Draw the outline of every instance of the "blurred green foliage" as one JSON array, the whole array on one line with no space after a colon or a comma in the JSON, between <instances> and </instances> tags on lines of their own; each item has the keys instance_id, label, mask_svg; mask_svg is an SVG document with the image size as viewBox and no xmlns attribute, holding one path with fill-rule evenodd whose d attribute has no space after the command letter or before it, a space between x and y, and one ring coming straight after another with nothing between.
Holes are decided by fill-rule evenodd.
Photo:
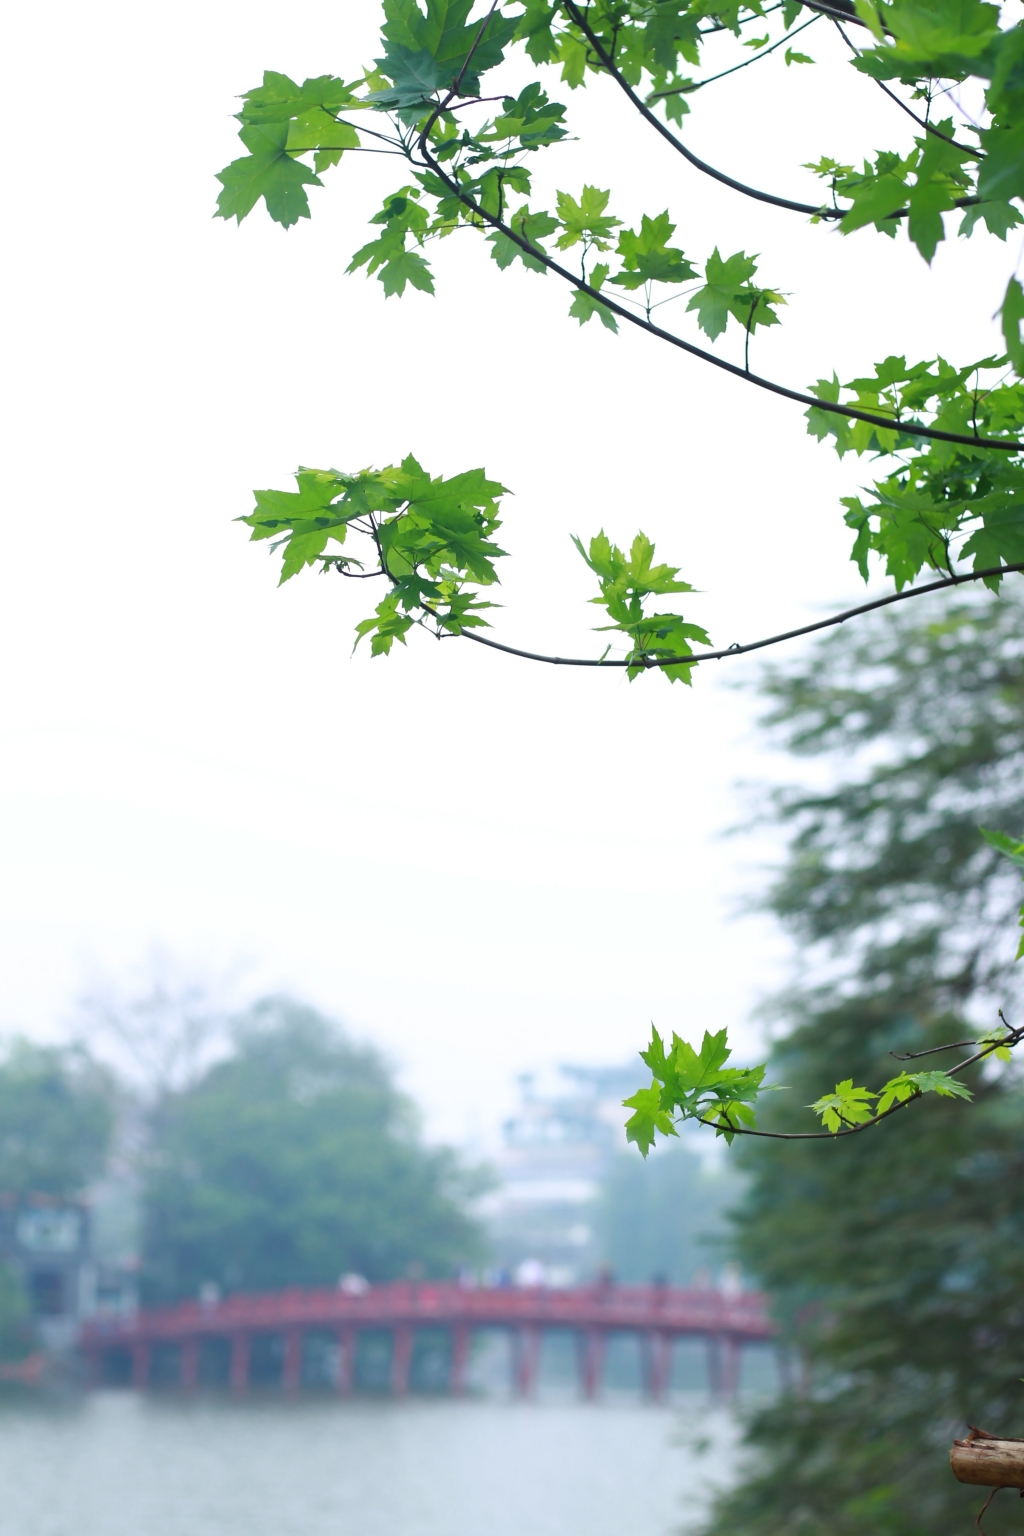
<instances>
[{"instance_id":1,"label":"blurred green foliage","mask_svg":"<svg viewBox=\"0 0 1024 1536\"><path fill-rule=\"evenodd\" d=\"M672 1142L644 1164L632 1151L615 1156L603 1182L596 1223L598 1248L602 1258L619 1281L643 1283L658 1278L672 1284L689 1284L700 1270L713 1271L720 1267L728 1237L727 1208L737 1201L745 1186L732 1161L714 1170L705 1170L699 1157L687 1147Z\"/></svg>"},{"instance_id":2,"label":"blurred green foliage","mask_svg":"<svg viewBox=\"0 0 1024 1536\"><path fill-rule=\"evenodd\" d=\"M435 1276L481 1256L481 1236L466 1204L482 1182L448 1150L422 1144L411 1104L396 1088L386 1064L372 1048L352 1045L322 1014L285 998L270 998L255 1005L238 1025L234 1054L210 1068L195 1085L165 1097L154 1113L143 1195L143 1284L148 1301L194 1296L204 1282L229 1290L275 1289L292 1285L333 1285L346 1270L379 1282L413 1271Z\"/></svg>"},{"instance_id":3,"label":"blurred green foliage","mask_svg":"<svg viewBox=\"0 0 1024 1536\"><path fill-rule=\"evenodd\" d=\"M737 1256L767 1285L800 1369L793 1389L749 1424L756 1469L718 1504L708 1535L876 1536L880 1532L958 1536L969 1529L985 1491L958 1485L947 1468L950 1438L974 1422L995 1433L1024 1434L1024 1097L1016 1065L972 1071L973 1109L935 1098L904 1117L891 1133L849 1138L832 1146L747 1141L738 1155L751 1181L736 1227ZM767 674L768 722L789 750L823 760L817 788L780 789L773 808L789 849L768 903L798 939L808 981L777 1002L780 1033L768 1069L792 1091L775 1095L762 1117L765 1128L790 1130L837 1060L863 1079L892 1071L890 1051L911 1052L973 1035L1001 1003L1014 1023L1011 925L1020 890L1012 867L976 833L980 822L1016 833L1024 826L1024 652L1021 605L1005 599L932 610L938 621L896 612L812 648L801 664ZM986 1514L986 1532L1020 1523L1009 1499Z\"/></svg>"},{"instance_id":4,"label":"blurred green foliage","mask_svg":"<svg viewBox=\"0 0 1024 1536\"><path fill-rule=\"evenodd\" d=\"M25 1358L32 1348L33 1336L28 1300L23 1287L15 1273L6 1266L0 1264L0 1361L15 1361Z\"/></svg>"},{"instance_id":5,"label":"blurred green foliage","mask_svg":"<svg viewBox=\"0 0 1024 1536\"><path fill-rule=\"evenodd\" d=\"M103 1170L115 1123L116 1096L113 1078L79 1046L43 1046L17 1037L7 1044L0 1061L0 1192L13 1195L44 1194L67 1199L80 1193Z\"/></svg>"}]
</instances>

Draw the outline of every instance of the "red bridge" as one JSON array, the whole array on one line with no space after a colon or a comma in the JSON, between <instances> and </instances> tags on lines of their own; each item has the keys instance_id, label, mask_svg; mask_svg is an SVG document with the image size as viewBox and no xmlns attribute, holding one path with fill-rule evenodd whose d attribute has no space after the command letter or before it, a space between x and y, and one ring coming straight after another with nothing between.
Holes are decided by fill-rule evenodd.
<instances>
[{"instance_id":1,"label":"red bridge","mask_svg":"<svg viewBox=\"0 0 1024 1536\"><path fill-rule=\"evenodd\" d=\"M79 1344L91 1364L94 1380L122 1381L142 1390L163 1380L186 1390L218 1379L237 1393L249 1388L255 1354L277 1363L259 1373L262 1380L275 1379L290 1394L309 1381L311 1356L320 1359L319 1381L345 1394L355 1386L357 1344L361 1334L391 1336L387 1381L395 1395L408 1391L416 1337L440 1330L447 1336L446 1386L455 1393L465 1390L473 1330L501 1329L511 1333L514 1387L528 1397L535 1388L543 1330L572 1330L577 1336L582 1390L590 1398L598 1392L609 1335L628 1332L640 1337L647 1392L657 1400L669 1389L672 1343L683 1336L706 1340L711 1392L731 1395L737 1387L742 1345L770 1340L775 1332L761 1293L725 1294L714 1290L600 1283L586 1288L468 1288L451 1283L404 1282L371 1287L356 1295L342 1288L234 1295L216 1303L190 1302L122 1317L93 1319L84 1325Z\"/></svg>"}]
</instances>

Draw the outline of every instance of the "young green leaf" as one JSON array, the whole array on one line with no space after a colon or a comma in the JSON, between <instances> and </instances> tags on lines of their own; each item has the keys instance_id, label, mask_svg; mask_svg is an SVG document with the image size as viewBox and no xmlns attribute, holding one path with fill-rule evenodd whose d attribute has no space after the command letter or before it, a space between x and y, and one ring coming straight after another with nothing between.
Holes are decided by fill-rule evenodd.
<instances>
[{"instance_id":1,"label":"young green leaf","mask_svg":"<svg viewBox=\"0 0 1024 1536\"><path fill-rule=\"evenodd\" d=\"M624 228L619 234L617 250L623 261L623 269L610 280L631 292L647 283L656 281L674 284L693 278L698 274L681 249L668 245L675 228L666 211L654 218L643 214L639 232Z\"/></svg>"},{"instance_id":2,"label":"young green leaf","mask_svg":"<svg viewBox=\"0 0 1024 1536\"><path fill-rule=\"evenodd\" d=\"M595 313L606 327L614 333L618 330L617 317L599 300L581 290L577 290L570 306L570 315L578 320L581 325L587 322ZM607 278L609 270L607 264L600 263L595 265L589 277L590 286L599 290Z\"/></svg>"},{"instance_id":3,"label":"young green leaf","mask_svg":"<svg viewBox=\"0 0 1024 1536\"><path fill-rule=\"evenodd\" d=\"M585 184L578 203L569 193L557 192L556 204L563 231L556 243L558 249L564 250L584 240L599 250L608 250L614 230L621 221L604 213L611 193Z\"/></svg>"},{"instance_id":4,"label":"young green leaf","mask_svg":"<svg viewBox=\"0 0 1024 1536\"><path fill-rule=\"evenodd\" d=\"M627 1141L635 1143L646 1160L657 1134L678 1136L670 1114L661 1107L661 1090L656 1082L649 1088L641 1090L623 1101L623 1106L634 1110L625 1127Z\"/></svg>"},{"instance_id":5,"label":"young green leaf","mask_svg":"<svg viewBox=\"0 0 1024 1536\"><path fill-rule=\"evenodd\" d=\"M821 1117L822 1122L826 1129L833 1133L850 1126L864 1123L875 1117L870 1101L876 1099L877 1095L863 1087L854 1088L852 1079L846 1079L836 1085L834 1093L824 1095L808 1107Z\"/></svg>"}]
</instances>

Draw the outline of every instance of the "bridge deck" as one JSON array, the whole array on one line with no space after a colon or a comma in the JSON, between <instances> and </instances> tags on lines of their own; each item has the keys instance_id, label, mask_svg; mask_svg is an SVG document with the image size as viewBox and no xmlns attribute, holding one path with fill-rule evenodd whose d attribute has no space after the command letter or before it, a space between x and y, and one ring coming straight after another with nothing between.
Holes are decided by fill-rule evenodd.
<instances>
[{"instance_id":1,"label":"bridge deck","mask_svg":"<svg viewBox=\"0 0 1024 1536\"><path fill-rule=\"evenodd\" d=\"M454 1284L401 1282L371 1287L359 1296L337 1289L293 1289L275 1293L238 1293L214 1304L191 1302L140 1311L132 1317L94 1318L83 1327L82 1344L105 1347L139 1341L170 1342L194 1336L320 1328L417 1326L524 1327L654 1331L672 1336L713 1336L751 1342L770 1339L775 1332L762 1294L751 1292L730 1296L714 1290L640 1285L600 1285L574 1289L520 1288L470 1288Z\"/></svg>"}]
</instances>

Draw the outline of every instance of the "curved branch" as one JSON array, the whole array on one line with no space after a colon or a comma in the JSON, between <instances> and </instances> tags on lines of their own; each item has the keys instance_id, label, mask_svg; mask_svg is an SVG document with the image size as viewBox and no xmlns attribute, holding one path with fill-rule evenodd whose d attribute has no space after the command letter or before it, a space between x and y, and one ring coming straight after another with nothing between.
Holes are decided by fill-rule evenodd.
<instances>
[{"instance_id":1,"label":"curved branch","mask_svg":"<svg viewBox=\"0 0 1024 1536\"><path fill-rule=\"evenodd\" d=\"M671 666L690 665L742 655L840 624L854 617L918 596L976 581L1024 571L1024 561L953 576L884 596L807 625L744 644L734 644L724 649L695 653L690 656L663 658L612 659L572 658L531 652L494 641L468 631L460 631L460 637L523 659L554 665L608 669L641 668L652 670Z\"/></svg>"},{"instance_id":2,"label":"curved branch","mask_svg":"<svg viewBox=\"0 0 1024 1536\"><path fill-rule=\"evenodd\" d=\"M434 173L453 195L479 219L501 233L544 266L621 318L696 357L768 391L825 412L914 436L973 447L989 447L999 451L1016 452L1024 448L1024 443L951 433L935 428L905 423L893 417L886 417L837 402L830 402L761 377L653 324L650 320L631 312L565 268L496 216L487 211L447 174L428 148L429 135L439 118L457 96L461 83L499 0L492 0L492 5L483 21L458 77L442 99L437 102L417 134L417 148L423 165ZM562 0L563 4L574 9L571 0ZM651 119L660 128L657 119Z\"/></svg>"},{"instance_id":3,"label":"curved branch","mask_svg":"<svg viewBox=\"0 0 1024 1536\"><path fill-rule=\"evenodd\" d=\"M779 197L752 187L733 178L711 166L688 149L649 108L623 77L579 11L573 0L561 0L566 13L587 39L605 69L621 88L641 116L679 153L690 163L705 174L736 191L761 202L829 220L843 218L845 210L833 210L824 205L812 205Z\"/></svg>"},{"instance_id":4,"label":"curved branch","mask_svg":"<svg viewBox=\"0 0 1024 1536\"><path fill-rule=\"evenodd\" d=\"M1012 453L1024 450L1024 443L1013 439L1000 440L954 433L868 412L849 404L827 401L760 376L670 332L626 308L567 269L497 216L487 211L452 178L430 152L427 141L430 130L451 99L450 95L437 104L418 135L417 146L421 156L420 164L431 171L476 218L502 234L532 258L620 318L679 349L721 370L781 397L847 419L861 420L871 425L915 437Z\"/></svg>"},{"instance_id":5,"label":"curved branch","mask_svg":"<svg viewBox=\"0 0 1024 1536\"><path fill-rule=\"evenodd\" d=\"M697 156L652 113L623 76L582 17L572 0L562 0L566 12L584 34L597 54L603 67L622 89L636 109L656 130L659 134L689 162L703 173L736 191L755 200L833 222L841 220L850 210L811 205L783 198L759 190L728 176ZM976 196L954 199L953 206L958 208L976 205L984 200ZM902 208L883 216L887 219L899 220L908 216L910 208ZM974 156L976 152L936 134L965 153ZM651 100L682 92L675 90L656 93ZM899 105L903 106L898 97L893 96ZM774 47L780 46L784 38Z\"/></svg>"},{"instance_id":6,"label":"curved branch","mask_svg":"<svg viewBox=\"0 0 1024 1536\"><path fill-rule=\"evenodd\" d=\"M881 79L875 79L875 84L920 127L927 133L947 143L966 154L980 161L986 158L981 150L962 145L954 139L943 133L932 124L920 116L889 87ZM834 18L837 31L855 58L861 57L861 53L847 35L839 21Z\"/></svg>"}]
</instances>

